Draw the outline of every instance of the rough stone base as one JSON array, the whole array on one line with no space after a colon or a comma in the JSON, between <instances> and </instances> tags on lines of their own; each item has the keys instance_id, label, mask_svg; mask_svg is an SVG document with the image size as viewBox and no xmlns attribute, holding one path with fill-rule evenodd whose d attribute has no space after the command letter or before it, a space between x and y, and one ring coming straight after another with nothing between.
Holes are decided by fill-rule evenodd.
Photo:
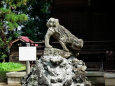
<instances>
[{"instance_id":1,"label":"rough stone base","mask_svg":"<svg viewBox=\"0 0 115 86\"><path fill-rule=\"evenodd\" d=\"M26 72L9 72L5 75L7 75L8 79L7 81L8 85L15 86L20 86L20 85L21 81L20 83L22 76L23 78L25 74L26 76Z\"/></svg>"},{"instance_id":2,"label":"rough stone base","mask_svg":"<svg viewBox=\"0 0 115 86\"><path fill-rule=\"evenodd\" d=\"M106 73L104 74L105 82L105 86L115 86L115 73Z\"/></svg>"},{"instance_id":3,"label":"rough stone base","mask_svg":"<svg viewBox=\"0 0 115 86\"><path fill-rule=\"evenodd\" d=\"M105 84L104 77L104 72L94 71L88 71L86 75L93 85L101 84Z\"/></svg>"}]
</instances>

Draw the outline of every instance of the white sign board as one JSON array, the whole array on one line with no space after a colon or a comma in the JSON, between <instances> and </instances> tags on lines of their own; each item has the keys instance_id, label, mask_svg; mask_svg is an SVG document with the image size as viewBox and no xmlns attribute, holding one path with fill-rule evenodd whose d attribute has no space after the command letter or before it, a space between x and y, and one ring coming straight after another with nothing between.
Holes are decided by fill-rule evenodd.
<instances>
[{"instance_id":1,"label":"white sign board","mask_svg":"<svg viewBox=\"0 0 115 86\"><path fill-rule=\"evenodd\" d=\"M36 47L19 47L19 61L35 61L36 59Z\"/></svg>"}]
</instances>

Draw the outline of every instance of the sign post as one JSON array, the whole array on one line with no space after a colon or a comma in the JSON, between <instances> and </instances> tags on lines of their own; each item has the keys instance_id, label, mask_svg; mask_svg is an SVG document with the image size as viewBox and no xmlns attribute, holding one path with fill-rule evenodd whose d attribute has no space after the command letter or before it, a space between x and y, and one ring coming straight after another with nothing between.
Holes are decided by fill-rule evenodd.
<instances>
[{"instance_id":1,"label":"sign post","mask_svg":"<svg viewBox=\"0 0 115 86\"><path fill-rule=\"evenodd\" d=\"M29 74L30 72L30 62L28 61L26 61L26 74ZM26 43L26 46L29 47L30 47L30 43Z\"/></svg>"},{"instance_id":2,"label":"sign post","mask_svg":"<svg viewBox=\"0 0 115 86\"><path fill-rule=\"evenodd\" d=\"M30 72L30 62L28 61L26 61L26 74L29 74Z\"/></svg>"},{"instance_id":3,"label":"sign post","mask_svg":"<svg viewBox=\"0 0 115 86\"><path fill-rule=\"evenodd\" d=\"M26 43L27 47L19 47L19 61L26 61L26 74L29 74L30 72L30 61L36 61L36 47L32 47L34 46L30 47L30 43Z\"/></svg>"}]
</instances>

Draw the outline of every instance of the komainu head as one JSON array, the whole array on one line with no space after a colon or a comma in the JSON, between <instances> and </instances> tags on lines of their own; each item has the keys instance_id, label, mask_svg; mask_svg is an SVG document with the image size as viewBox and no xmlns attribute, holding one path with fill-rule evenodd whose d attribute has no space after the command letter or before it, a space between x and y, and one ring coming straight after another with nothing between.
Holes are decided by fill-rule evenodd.
<instances>
[{"instance_id":1,"label":"komainu head","mask_svg":"<svg viewBox=\"0 0 115 86\"><path fill-rule=\"evenodd\" d=\"M48 24L46 24L48 28L53 27L57 27L59 24L59 20L54 18L50 18L47 23Z\"/></svg>"}]
</instances>

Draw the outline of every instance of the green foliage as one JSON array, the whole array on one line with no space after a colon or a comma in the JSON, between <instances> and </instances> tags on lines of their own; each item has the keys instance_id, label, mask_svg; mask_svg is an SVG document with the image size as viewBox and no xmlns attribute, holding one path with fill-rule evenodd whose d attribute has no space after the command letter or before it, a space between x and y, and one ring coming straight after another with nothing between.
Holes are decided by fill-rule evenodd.
<instances>
[{"instance_id":1,"label":"green foliage","mask_svg":"<svg viewBox=\"0 0 115 86\"><path fill-rule=\"evenodd\" d=\"M10 71L8 72L12 71L16 71L25 70L26 68L23 64L17 63L9 62L7 63L0 63L0 71Z\"/></svg>"},{"instance_id":2,"label":"green foliage","mask_svg":"<svg viewBox=\"0 0 115 86\"><path fill-rule=\"evenodd\" d=\"M26 21L25 26L26 27L22 28L22 33L23 31L22 35L28 36L31 40L35 41L39 41L44 40L44 36L47 30L46 23L47 21L50 17L51 11L50 9L52 1L50 0L29 0L26 6L22 6L21 9L21 11L25 13L26 14L28 14L29 18L27 22Z\"/></svg>"},{"instance_id":3,"label":"green foliage","mask_svg":"<svg viewBox=\"0 0 115 86\"><path fill-rule=\"evenodd\" d=\"M0 37L0 60L6 58L7 56L8 48L3 47L5 46L5 45L2 39Z\"/></svg>"},{"instance_id":4,"label":"green foliage","mask_svg":"<svg viewBox=\"0 0 115 86\"><path fill-rule=\"evenodd\" d=\"M6 80L7 76L6 78L6 73L8 72L21 71L26 69L26 68L23 64L10 62L8 63L0 63L0 81L2 81Z\"/></svg>"},{"instance_id":5,"label":"green foliage","mask_svg":"<svg viewBox=\"0 0 115 86\"><path fill-rule=\"evenodd\" d=\"M11 30L11 31L19 26L18 23L22 22L23 21L27 21L28 18L27 17L25 14L18 14L18 15L14 13L9 13L11 14L6 14L5 19L5 21L7 21L6 25L10 28L8 29Z\"/></svg>"},{"instance_id":6,"label":"green foliage","mask_svg":"<svg viewBox=\"0 0 115 86\"><path fill-rule=\"evenodd\" d=\"M8 47L9 49L8 45L10 41L18 37L19 35L17 31L16 33L16 30L22 23L23 22L27 21L28 19L27 15L22 13L23 12L16 10L21 6L27 5L26 4L28 0L1 0L0 3L0 59L2 59L8 56L8 51L9 51Z\"/></svg>"},{"instance_id":7,"label":"green foliage","mask_svg":"<svg viewBox=\"0 0 115 86\"><path fill-rule=\"evenodd\" d=\"M27 1L28 0L3 0L2 3L6 3L4 4L8 5L8 7L15 9L17 8L15 7L19 7L23 5L26 5Z\"/></svg>"},{"instance_id":8,"label":"green foliage","mask_svg":"<svg viewBox=\"0 0 115 86\"><path fill-rule=\"evenodd\" d=\"M6 8L0 8L0 16L4 16L6 14L10 14L11 12L11 10Z\"/></svg>"},{"instance_id":9,"label":"green foliage","mask_svg":"<svg viewBox=\"0 0 115 86\"><path fill-rule=\"evenodd\" d=\"M3 46L4 44L1 38L0 39L0 46Z\"/></svg>"}]
</instances>

